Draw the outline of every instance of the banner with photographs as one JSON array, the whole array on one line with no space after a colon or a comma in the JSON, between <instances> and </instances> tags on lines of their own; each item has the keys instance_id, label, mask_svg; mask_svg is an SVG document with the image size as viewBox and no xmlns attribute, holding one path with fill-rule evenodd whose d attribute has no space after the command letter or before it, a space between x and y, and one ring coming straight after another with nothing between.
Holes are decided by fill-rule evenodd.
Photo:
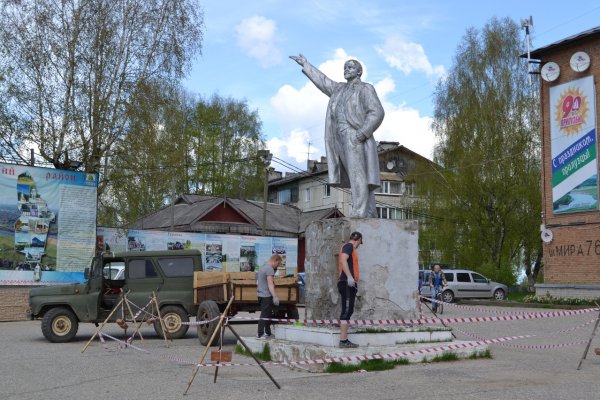
<instances>
[{"instance_id":1,"label":"banner with photographs","mask_svg":"<svg viewBox=\"0 0 600 400\"><path fill-rule=\"evenodd\" d=\"M88 267L96 246L97 174L0 163L0 285L4 281L14 281L14 272L10 277L2 271L19 271L27 273L19 275L23 282L30 282L44 281L43 272L61 272L68 273L68 279L72 279L71 273L81 274L85 267ZM61 274L53 274L52 281L62 282Z\"/></svg>"},{"instance_id":2,"label":"banner with photographs","mask_svg":"<svg viewBox=\"0 0 600 400\"><path fill-rule=\"evenodd\" d=\"M225 271L229 272L244 271L256 271L267 262L270 256L277 253L283 258L283 267L280 273L293 274L297 271L298 262L298 240L294 238L288 238L197 233L157 231L153 230L130 230L126 232L113 228L99 227L97 242L107 243L109 248L104 250L123 249L130 251L176 250L198 249L203 255L204 261L204 270L209 271Z\"/></svg>"},{"instance_id":3,"label":"banner with photographs","mask_svg":"<svg viewBox=\"0 0 600 400\"><path fill-rule=\"evenodd\" d=\"M597 150L595 97L594 77L590 76L559 85L550 88L551 141L552 193L553 209L554 213L569 213L594 210L598 210L598 173Z\"/></svg>"}]
</instances>

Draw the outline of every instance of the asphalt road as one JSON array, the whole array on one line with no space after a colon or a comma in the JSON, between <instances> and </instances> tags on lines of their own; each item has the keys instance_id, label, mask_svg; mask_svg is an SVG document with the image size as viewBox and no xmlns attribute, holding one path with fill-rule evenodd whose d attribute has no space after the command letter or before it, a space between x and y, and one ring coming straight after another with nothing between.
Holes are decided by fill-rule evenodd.
<instances>
[{"instance_id":1,"label":"asphalt road","mask_svg":"<svg viewBox=\"0 0 600 400\"><path fill-rule=\"evenodd\" d=\"M97 340L82 354L81 350L94 331L93 324L81 324L76 341L68 344L54 344L47 342L41 334L39 321L0 323L0 399L12 400L37 399L138 399L142 400L195 398L212 399L404 399L567 399L600 399L600 357L594 354L593 349L600 346L600 331L580 372L576 370L585 345L546 350L524 350L499 346L492 346L493 359L466 360L453 362L399 366L390 371L346 374L315 374L274 366L267 367L283 388L278 391L258 367L232 367L220 369L218 383L213 383L214 368L201 368L187 397L182 395L191 376L192 367L177 364L160 357L169 355L195 361L203 351L192 328L186 338L173 342L168 349L150 328L144 328L145 342L134 342L147 350L148 354L129 349L119 350L111 343L107 352ZM571 332L554 335L555 332L578 326L595 318L597 314L590 313L581 316L522 321L461 324L457 327L487 338L521 334L536 334L536 338L509 342L524 345L568 343L589 339L593 323ZM451 309L447 307L444 316L498 315L493 312L513 313L527 311L523 309L482 307L492 312ZM242 325L235 328L243 335L254 335L256 326ZM122 335L121 330L112 324L106 331L112 335ZM235 343L233 335L229 333L225 337L226 346L232 348ZM250 362L248 358L234 354L235 362Z\"/></svg>"}]
</instances>

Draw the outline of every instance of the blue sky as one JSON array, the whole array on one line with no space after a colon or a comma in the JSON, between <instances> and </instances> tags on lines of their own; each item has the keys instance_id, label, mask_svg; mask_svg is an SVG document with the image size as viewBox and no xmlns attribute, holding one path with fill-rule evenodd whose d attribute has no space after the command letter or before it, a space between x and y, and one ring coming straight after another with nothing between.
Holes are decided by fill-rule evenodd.
<instances>
[{"instance_id":1,"label":"blue sky","mask_svg":"<svg viewBox=\"0 0 600 400\"><path fill-rule=\"evenodd\" d=\"M432 98L437 81L452 65L455 51L468 27L480 28L493 17L509 17L517 21L532 14L534 22L532 35L534 49L600 24L600 4L593 2L533 1L483 1L327 0L280 1L272 0L237 1L231 0L205 0L203 4L205 20L205 32L202 55L196 59L184 85L190 92L209 97L213 94L247 100L251 108L258 110L269 149L277 157L305 169L310 140L310 158L314 159L324 155L323 134L327 97L316 89L301 72L301 68L287 56L300 53L334 79L343 81L342 64L349 58L358 58L365 67L364 80L374 84L386 111L386 119L375 135L376 140L396 141L431 159L435 138L430 128L433 111ZM273 167L279 170L287 169L276 162Z\"/></svg>"}]
</instances>

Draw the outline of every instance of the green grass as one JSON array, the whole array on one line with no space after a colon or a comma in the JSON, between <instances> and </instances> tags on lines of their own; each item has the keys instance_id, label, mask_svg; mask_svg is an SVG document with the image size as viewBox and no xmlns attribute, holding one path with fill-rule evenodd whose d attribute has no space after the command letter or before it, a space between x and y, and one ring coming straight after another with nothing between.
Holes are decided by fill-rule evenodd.
<instances>
[{"instance_id":1,"label":"green grass","mask_svg":"<svg viewBox=\"0 0 600 400\"><path fill-rule=\"evenodd\" d=\"M435 363L436 362L445 362L458 361L459 359L458 355L456 353L450 352L445 352L440 355L436 355L436 356L429 360L429 362Z\"/></svg>"},{"instance_id":2,"label":"green grass","mask_svg":"<svg viewBox=\"0 0 600 400\"><path fill-rule=\"evenodd\" d=\"M490 350L488 349L484 350L486 351L482 351L476 352L474 353L469 356L469 359L492 359L493 357Z\"/></svg>"},{"instance_id":3,"label":"green grass","mask_svg":"<svg viewBox=\"0 0 600 400\"><path fill-rule=\"evenodd\" d=\"M525 292L510 292L507 297L507 300L510 301L519 302L523 302L523 300L526 296L531 295L531 293Z\"/></svg>"},{"instance_id":4,"label":"green grass","mask_svg":"<svg viewBox=\"0 0 600 400\"><path fill-rule=\"evenodd\" d=\"M349 373L361 370L370 371L381 371L393 369L398 365L405 365L409 364L408 359L402 358L387 360L382 359L366 360L362 361L358 364L331 363L327 365L325 372L330 373Z\"/></svg>"},{"instance_id":5,"label":"green grass","mask_svg":"<svg viewBox=\"0 0 600 400\"><path fill-rule=\"evenodd\" d=\"M264 347L262 352L255 352L253 353L256 358L262 361L271 361L270 347L268 343L265 343ZM244 347L238 344L237 344L235 348L235 353L238 354L250 357L251 355Z\"/></svg>"},{"instance_id":6,"label":"green grass","mask_svg":"<svg viewBox=\"0 0 600 400\"><path fill-rule=\"evenodd\" d=\"M388 330L383 329L375 328L367 328L364 332L369 334L386 333L393 332Z\"/></svg>"}]
</instances>

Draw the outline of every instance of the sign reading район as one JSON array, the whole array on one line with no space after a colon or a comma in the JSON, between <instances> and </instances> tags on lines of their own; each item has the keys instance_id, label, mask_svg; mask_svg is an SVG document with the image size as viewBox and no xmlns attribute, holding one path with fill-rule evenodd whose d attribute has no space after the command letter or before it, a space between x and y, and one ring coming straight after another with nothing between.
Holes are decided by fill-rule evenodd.
<instances>
[{"instance_id":1,"label":"sign reading \u0440\u0430\u0439\u043e\u043d","mask_svg":"<svg viewBox=\"0 0 600 400\"><path fill-rule=\"evenodd\" d=\"M96 217L97 175L75 171L67 171L12 164L0 164L0 270L27 271L51 271L68 272L83 271L94 254L96 230Z\"/></svg>"}]
</instances>

